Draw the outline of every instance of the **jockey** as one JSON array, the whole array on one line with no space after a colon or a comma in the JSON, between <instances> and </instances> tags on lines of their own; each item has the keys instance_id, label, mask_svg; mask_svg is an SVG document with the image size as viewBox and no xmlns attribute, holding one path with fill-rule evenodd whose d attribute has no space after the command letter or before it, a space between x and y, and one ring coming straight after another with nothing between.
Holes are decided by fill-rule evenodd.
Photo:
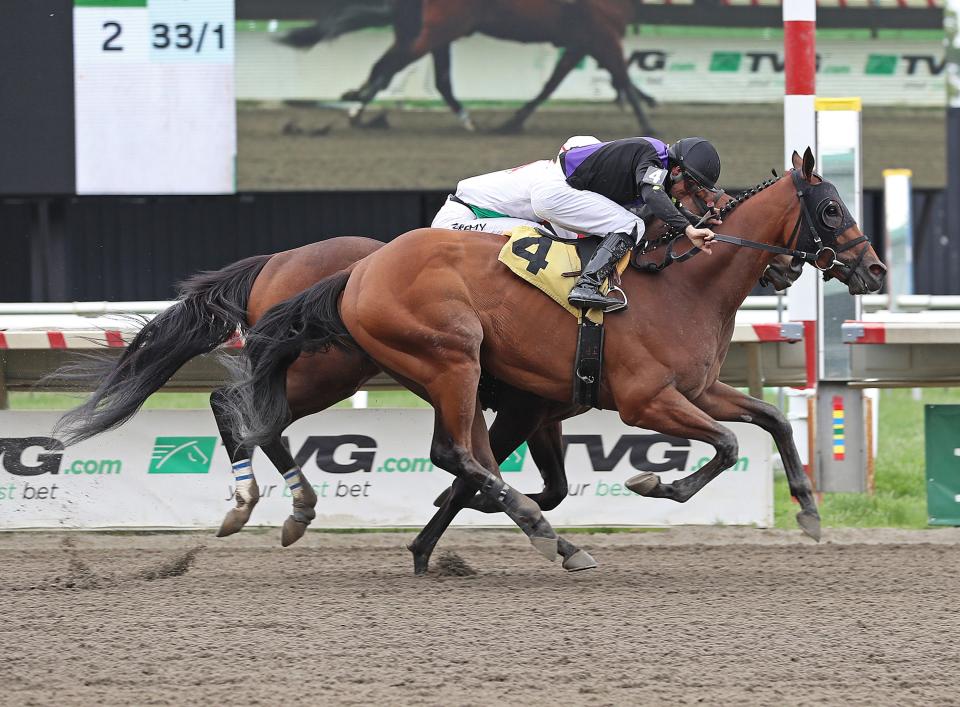
<instances>
[{"instance_id":1,"label":"jockey","mask_svg":"<svg viewBox=\"0 0 960 707\"><path fill-rule=\"evenodd\" d=\"M714 235L710 228L695 228L671 201L689 195L697 195L703 191L717 194L716 183L720 175L720 158L712 144L700 137L683 138L670 146L652 137L636 137L576 147L561 152L548 170L541 171L530 192L530 205L536 217L569 232L603 236L594 256L585 265L569 297L570 304L580 307L604 309L623 305L619 299L600 295L598 288L625 254L640 242L645 228L641 213L648 211L688 237L698 247L709 253ZM712 206L712 201L703 203L704 208Z\"/></svg>"},{"instance_id":2,"label":"jockey","mask_svg":"<svg viewBox=\"0 0 960 707\"><path fill-rule=\"evenodd\" d=\"M535 227L541 225L541 220L534 211L531 204L531 190L533 185L550 178L552 171L556 169L555 160L546 159L508 169L472 177L459 182L455 193L450 195L431 223L431 227L459 230L478 230L502 235L520 225ZM594 136L574 136L567 140L561 148L561 153L574 148L601 143ZM558 237L565 239L576 239L578 234L563 229L553 228Z\"/></svg>"}]
</instances>

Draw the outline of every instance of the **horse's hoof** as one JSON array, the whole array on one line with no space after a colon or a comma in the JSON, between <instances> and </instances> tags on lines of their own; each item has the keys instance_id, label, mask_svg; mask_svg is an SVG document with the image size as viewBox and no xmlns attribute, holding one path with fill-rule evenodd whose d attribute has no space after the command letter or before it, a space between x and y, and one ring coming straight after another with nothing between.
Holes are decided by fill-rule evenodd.
<instances>
[{"instance_id":1,"label":"horse's hoof","mask_svg":"<svg viewBox=\"0 0 960 707\"><path fill-rule=\"evenodd\" d=\"M308 524L298 521L294 517L290 516L285 521L282 529L281 538L281 543L282 547L287 547L297 541L305 534Z\"/></svg>"},{"instance_id":2,"label":"horse's hoof","mask_svg":"<svg viewBox=\"0 0 960 707\"><path fill-rule=\"evenodd\" d=\"M358 127L365 129L382 130L390 129L390 125L388 121L386 110L365 123L359 123Z\"/></svg>"},{"instance_id":3,"label":"horse's hoof","mask_svg":"<svg viewBox=\"0 0 960 707\"><path fill-rule=\"evenodd\" d=\"M804 533L809 537L818 542L821 540L821 524L819 516L814 513L806 511L801 511L795 516L798 524Z\"/></svg>"},{"instance_id":4,"label":"horse's hoof","mask_svg":"<svg viewBox=\"0 0 960 707\"><path fill-rule=\"evenodd\" d=\"M660 483L659 477L655 474L651 472L641 472L628 480L625 484L628 489L639 495L644 496L649 495L652 490Z\"/></svg>"},{"instance_id":5,"label":"horse's hoof","mask_svg":"<svg viewBox=\"0 0 960 707\"><path fill-rule=\"evenodd\" d=\"M576 572L596 568L597 564L594 558L582 549L578 549L572 556L565 558L562 564L563 568L569 572Z\"/></svg>"},{"instance_id":6,"label":"horse's hoof","mask_svg":"<svg viewBox=\"0 0 960 707\"><path fill-rule=\"evenodd\" d=\"M422 576L427 574L429 567L430 554L425 554L417 550L413 542L406 546L413 556L414 568L414 576Z\"/></svg>"},{"instance_id":7,"label":"horse's hoof","mask_svg":"<svg viewBox=\"0 0 960 707\"><path fill-rule=\"evenodd\" d=\"M242 509L238 508L233 508L228 511L215 537L225 537L239 532L245 525L249 519L252 508L247 507Z\"/></svg>"},{"instance_id":8,"label":"horse's hoof","mask_svg":"<svg viewBox=\"0 0 960 707\"><path fill-rule=\"evenodd\" d=\"M438 508L444 505L447 501L451 493L451 489L447 488L434 500L433 505Z\"/></svg>"},{"instance_id":9,"label":"horse's hoof","mask_svg":"<svg viewBox=\"0 0 960 707\"><path fill-rule=\"evenodd\" d=\"M550 562L554 562L558 555L558 537L549 538L540 536L531 536L530 542L538 552Z\"/></svg>"}]
</instances>

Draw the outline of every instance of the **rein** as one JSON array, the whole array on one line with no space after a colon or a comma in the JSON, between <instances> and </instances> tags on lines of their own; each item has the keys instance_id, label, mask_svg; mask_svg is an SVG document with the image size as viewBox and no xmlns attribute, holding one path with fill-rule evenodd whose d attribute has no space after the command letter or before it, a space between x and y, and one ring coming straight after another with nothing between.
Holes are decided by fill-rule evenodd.
<instances>
[{"instance_id":1,"label":"rein","mask_svg":"<svg viewBox=\"0 0 960 707\"><path fill-rule=\"evenodd\" d=\"M800 211L788 241L788 247L798 243L804 226L815 250L809 250L771 245L727 234L715 233L713 241L799 258L823 272L825 281L832 277L826 272L834 267L839 267L846 271L853 272L858 268L869 247L869 243L862 249L856 261L849 266L836 259L837 255L869 240L865 234L836 248L824 244L814 219L804 197L811 186L802 183L795 168L789 171L795 187L795 194L800 204ZM674 245L683 234L674 231L644 247L640 254L648 252L668 241L666 256L661 264L650 264L645 268L652 271L660 271L674 262L684 262L702 250L695 247L678 256L673 253ZM779 181L776 177L760 184L739 197L733 199L715 213L716 217L722 217L753 196ZM840 224L830 230L830 234L834 239L851 224L841 219ZM712 216L709 212L701 218L698 226Z\"/></svg>"}]
</instances>

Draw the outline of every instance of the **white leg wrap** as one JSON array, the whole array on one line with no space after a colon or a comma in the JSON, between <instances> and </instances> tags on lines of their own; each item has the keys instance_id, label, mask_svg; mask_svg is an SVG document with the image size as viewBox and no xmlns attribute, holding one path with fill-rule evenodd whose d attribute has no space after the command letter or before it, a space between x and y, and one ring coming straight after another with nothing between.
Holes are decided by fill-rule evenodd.
<instances>
[{"instance_id":1,"label":"white leg wrap","mask_svg":"<svg viewBox=\"0 0 960 707\"><path fill-rule=\"evenodd\" d=\"M256 483L252 467L252 463L250 459L245 459L233 463L232 468L236 490L236 494L242 499L247 502L255 500L252 490Z\"/></svg>"},{"instance_id":2,"label":"white leg wrap","mask_svg":"<svg viewBox=\"0 0 960 707\"><path fill-rule=\"evenodd\" d=\"M293 467L282 475L290 491L295 503L303 500L304 493L303 488L304 479L302 475L300 467Z\"/></svg>"}]
</instances>

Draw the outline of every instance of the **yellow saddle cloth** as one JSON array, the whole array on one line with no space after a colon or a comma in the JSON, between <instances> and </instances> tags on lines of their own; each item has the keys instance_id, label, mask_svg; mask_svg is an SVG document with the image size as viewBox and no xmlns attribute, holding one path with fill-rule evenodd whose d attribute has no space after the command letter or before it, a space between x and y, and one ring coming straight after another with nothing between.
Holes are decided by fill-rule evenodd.
<instances>
[{"instance_id":1,"label":"yellow saddle cloth","mask_svg":"<svg viewBox=\"0 0 960 707\"><path fill-rule=\"evenodd\" d=\"M515 274L542 291L576 317L580 318L580 309L569 304L568 296L575 283L576 275L581 269L581 262L575 246L541 235L536 229L526 226L519 226L506 233L508 240L499 253L498 260L503 263ZM597 325L603 322L603 310L589 309L586 317ZM629 263L630 254L628 252L617 265L617 272L622 273ZM605 281L600 291L606 294L609 290L609 282Z\"/></svg>"}]
</instances>

